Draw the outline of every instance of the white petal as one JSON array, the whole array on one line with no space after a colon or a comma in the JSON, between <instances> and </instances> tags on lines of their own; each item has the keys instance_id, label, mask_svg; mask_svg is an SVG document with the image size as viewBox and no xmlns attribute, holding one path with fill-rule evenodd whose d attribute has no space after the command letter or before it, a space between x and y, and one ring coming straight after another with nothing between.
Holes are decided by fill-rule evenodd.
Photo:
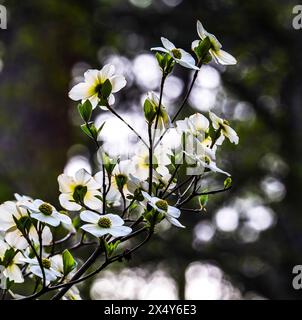
<instances>
[{"instance_id":1,"label":"white petal","mask_svg":"<svg viewBox=\"0 0 302 320\"><path fill-rule=\"evenodd\" d=\"M108 103L110 106L114 104L115 102L115 98L113 94L110 94L109 98L108 99ZM107 109L108 108L104 109L107 110Z\"/></svg>"},{"instance_id":2,"label":"white petal","mask_svg":"<svg viewBox=\"0 0 302 320\"><path fill-rule=\"evenodd\" d=\"M115 71L115 69L114 65L110 64L108 64L104 66L100 72L99 76L101 81L101 83L103 83L108 79L113 76L113 75Z\"/></svg>"},{"instance_id":3,"label":"white petal","mask_svg":"<svg viewBox=\"0 0 302 320\"><path fill-rule=\"evenodd\" d=\"M57 279L57 277L51 270L44 268L44 271L46 279L49 282L51 282ZM37 265L30 267L30 271L37 276L41 278L43 278L43 274L41 269L40 266L35 266Z\"/></svg>"},{"instance_id":4,"label":"white petal","mask_svg":"<svg viewBox=\"0 0 302 320\"><path fill-rule=\"evenodd\" d=\"M225 130L227 134L226 135L229 139L231 143L238 144L239 142L239 138L237 134L234 129L229 126L225 126Z\"/></svg>"},{"instance_id":5,"label":"white petal","mask_svg":"<svg viewBox=\"0 0 302 320\"><path fill-rule=\"evenodd\" d=\"M215 163L213 162L209 163L211 164L205 164L205 168L206 167L213 171L214 172L220 173L224 174L228 176L232 176L229 173L224 171L217 167Z\"/></svg>"},{"instance_id":6,"label":"white petal","mask_svg":"<svg viewBox=\"0 0 302 320\"><path fill-rule=\"evenodd\" d=\"M85 196L84 199L84 204L91 209L96 210L101 209L103 205L101 200L95 197L97 196L101 196L101 193L98 191L88 191Z\"/></svg>"},{"instance_id":7,"label":"white petal","mask_svg":"<svg viewBox=\"0 0 302 320\"><path fill-rule=\"evenodd\" d=\"M165 49L169 50L170 51L174 49L175 49L175 45L170 41L167 38L161 37L161 41Z\"/></svg>"},{"instance_id":8,"label":"white petal","mask_svg":"<svg viewBox=\"0 0 302 320\"><path fill-rule=\"evenodd\" d=\"M115 93L119 91L126 86L127 82L124 76L117 75L110 78L110 80L112 87L112 92Z\"/></svg>"},{"instance_id":9,"label":"white petal","mask_svg":"<svg viewBox=\"0 0 302 320\"><path fill-rule=\"evenodd\" d=\"M179 217L181 213L179 209L177 208L172 206L168 206L168 209L167 214L172 217L177 218Z\"/></svg>"},{"instance_id":10,"label":"white petal","mask_svg":"<svg viewBox=\"0 0 302 320\"><path fill-rule=\"evenodd\" d=\"M52 216L49 216L45 215L41 213L32 213L31 216L32 218L42 222L50 225L55 227L59 225L60 223L61 222L51 215Z\"/></svg>"},{"instance_id":11,"label":"white petal","mask_svg":"<svg viewBox=\"0 0 302 320\"><path fill-rule=\"evenodd\" d=\"M213 55L215 56L218 62L219 63L223 65L235 65L237 62L237 60L230 54L223 50L214 51L212 50Z\"/></svg>"},{"instance_id":12,"label":"white petal","mask_svg":"<svg viewBox=\"0 0 302 320\"><path fill-rule=\"evenodd\" d=\"M16 252L18 253L14 256L13 261L15 264L24 264L23 260L22 262L23 256L21 252Z\"/></svg>"},{"instance_id":13,"label":"white petal","mask_svg":"<svg viewBox=\"0 0 302 320\"><path fill-rule=\"evenodd\" d=\"M89 83L91 85L96 85L99 81L99 76L98 78L99 72L99 70L94 69L90 69L88 70L84 73L84 75L85 81Z\"/></svg>"},{"instance_id":14,"label":"white petal","mask_svg":"<svg viewBox=\"0 0 302 320\"><path fill-rule=\"evenodd\" d=\"M87 210L85 210L81 212L80 215L81 220L94 224L96 224L99 220L101 217L102 216L97 214L97 213Z\"/></svg>"},{"instance_id":15,"label":"white petal","mask_svg":"<svg viewBox=\"0 0 302 320\"><path fill-rule=\"evenodd\" d=\"M198 20L197 23L197 32L200 38L203 39L205 38L205 32L206 32L201 22Z\"/></svg>"},{"instance_id":16,"label":"white petal","mask_svg":"<svg viewBox=\"0 0 302 320\"><path fill-rule=\"evenodd\" d=\"M167 53L168 53L170 52L166 49L162 47L154 47L150 49L152 50L150 51L157 51Z\"/></svg>"},{"instance_id":17,"label":"white petal","mask_svg":"<svg viewBox=\"0 0 302 320\"><path fill-rule=\"evenodd\" d=\"M212 122L212 125L215 130L218 130L220 126L220 124L224 123L223 122L223 120L217 116L217 115L212 112L209 112L209 116Z\"/></svg>"},{"instance_id":18,"label":"white petal","mask_svg":"<svg viewBox=\"0 0 302 320\"><path fill-rule=\"evenodd\" d=\"M91 177L91 178L87 184L86 185L88 190L96 190L101 188L102 186L102 184L97 181L94 177Z\"/></svg>"},{"instance_id":19,"label":"white petal","mask_svg":"<svg viewBox=\"0 0 302 320\"><path fill-rule=\"evenodd\" d=\"M203 115L199 113L195 113L195 114L190 116L189 118L190 120L193 124L195 130L200 131L204 131L204 132L208 130L209 126L209 120Z\"/></svg>"},{"instance_id":20,"label":"white petal","mask_svg":"<svg viewBox=\"0 0 302 320\"><path fill-rule=\"evenodd\" d=\"M87 99L93 95L94 93L93 87L91 87L91 85L87 83L79 83L70 90L69 94L69 98L75 101L84 100L82 99Z\"/></svg>"},{"instance_id":21,"label":"white petal","mask_svg":"<svg viewBox=\"0 0 302 320\"><path fill-rule=\"evenodd\" d=\"M175 61L179 64L183 66L184 67L195 70L201 70L193 64L190 64L185 61L177 59Z\"/></svg>"},{"instance_id":22,"label":"white petal","mask_svg":"<svg viewBox=\"0 0 302 320\"><path fill-rule=\"evenodd\" d=\"M6 243L1 239L0 240L0 259L3 259L4 256L6 251L9 249L9 245Z\"/></svg>"},{"instance_id":23,"label":"white petal","mask_svg":"<svg viewBox=\"0 0 302 320\"><path fill-rule=\"evenodd\" d=\"M17 265L13 264L4 269L3 273L6 278L8 278L16 283L20 283L24 282L24 279L22 273L20 269Z\"/></svg>"},{"instance_id":24,"label":"white petal","mask_svg":"<svg viewBox=\"0 0 302 320\"><path fill-rule=\"evenodd\" d=\"M122 226L124 224L124 220L119 216L115 214L107 214L102 217L108 217L111 221L113 226Z\"/></svg>"},{"instance_id":25,"label":"white petal","mask_svg":"<svg viewBox=\"0 0 302 320\"><path fill-rule=\"evenodd\" d=\"M115 226L113 227L112 227L108 229L110 234L115 237L125 236L131 233L132 231L133 230L129 227L125 226Z\"/></svg>"},{"instance_id":26,"label":"white petal","mask_svg":"<svg viewBox=\"0 0 302 320\"><path fill-rule=\"evenodd\" d=\"M22 250L26 249L29 245L28 243L20 231L16 229L16 230L9 232L6 233L5 238L6 242L11 246L17 249Z\"/></svg>"},{"instance_id":27,"label":"white petal","mask_svg":"<svg viewBox=\"0 0 302 320\"><path fill-rule=\"evenodd\" d=\"M49 227L47 226L43 229L42 236L42 241L44 245L48 245L52 243L53 237Z\"/></svg>"},{"instance_id":28,"label":"white petal","mask_svg":"<svg viewBox=\"0 0 302 320\"><path fill-rule=\"evenodd\" d=\"M82 208L79 204L75 203L73 198L72 195L73 194L64 193L59 196L59 200L62 207L68 210L73 211L78 211Z\"/></svg>"},{"instance_id":29,"label":"white petal","mask_svg":"<svg viewBox=\"0 0 302 320\"><path fill-rule=\"evenodd\" d=\"M92 224L88 224L84 225L80 228L87 232L93 235L98 238L103 236L107 234L109 229L104 228L100 228L99 226Z\"/></svg>"},{"instance_id":30,"label":"white petal","mask_svg":"<svg viewBox=\"0 0 302 320\"><path fill-rule=\"evenodd\" d=\"M91 176L85 169L82 169L78 170L75 174L75 180L78 185L82 185L85 186L91 178Z\"/></svg>"},{"instance_id":31,"label":"white petal","mask_svg":"<svg viewBox=\"0 0 302 320\"><path fill-rule=\"evenodd\" d=\"M58 220L63 223L67 225L71 225L72 224L72 220L67 215L56 212L55 212L51 215L53 216Z\"/></svg>"},{"instance_id":32,"label":"white petal","mask_svg":"<svg viewBox=\"0 0 302 320\"><path fill-rule=\"evenodd\" d=\"M199 44L200 40L194 40L191 45L192 52L193 50L194 52L194 50Z\"/></svg>"},{"instance_id":33,"label":"white petal","mask_svg":"<svg viewBox=\"0 0 302 320\"><path fill-rule=\"evenodd\" d=\"M184 226L176 219L172 217L168 217L168 216L166 217L169 222L174 225L181 228L185 228L185 226Z\"/></svg>"},{"instance_id":34,"label":"white petal","mask_svg":"<svg viewBox=\"0 0 302 320\"><path fill-rule=\"evenodd\" d=\"M144 191L141 191L142 194L144 198L148 200L150 202L152 202L152 198L149 194Z\"/></svg>"},{"instance_id":35,"label":"white petal","mask_svg":"<svg viewBox=\"0 0 302 320\"><path fill-rule=\"evenodd\" d=\"M89 100L92 106L92 109L95 109L99 103L100 101L100 99L97 93L95 94L89 98Z\"/></svg>"},{"instance_id":36,"label":"white petal","mask_svg":"<svg viewBox=\"0 0 302 320\"><path fill-rule=\"evenodd\" d=\"M68 193L73 192L74 188L74 187L76 184L73 178L65 174L61 174L58 178L59 188L60 192L64 193Z\"/></svg>"}]
</instances>

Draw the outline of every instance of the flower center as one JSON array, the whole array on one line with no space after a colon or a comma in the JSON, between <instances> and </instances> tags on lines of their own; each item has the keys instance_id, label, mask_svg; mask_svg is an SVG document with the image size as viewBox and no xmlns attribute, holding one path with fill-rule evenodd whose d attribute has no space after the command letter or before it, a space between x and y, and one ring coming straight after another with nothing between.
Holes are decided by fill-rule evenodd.
<instances>
[{"instance_id":1,"label":"flower center","mask_svg":"<svg viewBox=\"0 0 302 320\"><path fill-rule=\"evenodd\" d=\"M53 210L52 206L51 205L47 203L44 203L39 206L39 211L44 214L44 215L49 216L52 214Z\"/></svg>"},{"instance_id":2,"label":"flower center","mask_svg":"<svg viewBox=\"0 0 302 320\"><path fill-rule=\"evenodd\" d=\"M168 210L168 202L164 200L159 200L154 204L160 209L166 211Z\"/></svg>"},{"instance_id":3,"label":"flower center","mask_svg":"<svg viewBox=\"0 0 302 320\"><path fill-rule=\"evenodd\" d=\"M51 261L49 259L45 258L43 259L42 260L42 264L45 269L50 269L51 265Z\"/></svg>"},{"instance_id":4,"label":"flower center","mask_svg":"<svg viewBox=\"0 0 302 320\"><path fill-rule=\"evenodd\" d=\"M73 197L76 202L82 202L87 192L87 188L86 186L78 185L74 188Z\"/></svg>"},{"instance_id":5,"label":"flower center","mask_svg":"<svg viewBox=\"0 0 302 320\"><path fill-rule=\"evenodd\" d=\"M95 89L95 93L99 94L100 96L102 89L102 84L100 83L96 85Z\"/></svg>"},{"instance_id":6,"label":"flower center","mask_svg":"<svg viewBox=\"0 0 302 320\"><path fill-rule=\"evenodd\" d=\"M176 48L172 49L173 56L177 59L181 59L182 55L180 50Z\"/></svg>"},{"instance_id":7,"label":"flower center","mask_svg":"<svg viewBox=\"0 0 302 320\"><path fill-rule=\"evenodd\" d=\"M105 228L107 229L111 227L112 225L112 224L111 220L107 217L101 217L98 222L98 224L101 228Z\"/></svg>"}]
</instances>

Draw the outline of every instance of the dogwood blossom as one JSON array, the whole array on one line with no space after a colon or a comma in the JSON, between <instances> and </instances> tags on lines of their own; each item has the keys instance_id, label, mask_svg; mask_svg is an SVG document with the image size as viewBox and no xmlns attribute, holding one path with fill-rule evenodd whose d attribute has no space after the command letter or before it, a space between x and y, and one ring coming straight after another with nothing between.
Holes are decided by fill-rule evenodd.
<instances>
[{"instance_id":1,"label":"dogwood blossom","mask_svg":"<svg viewBox=\"0 0 302 320\"><path fill-rule=\"evenodd\" d=\"M44 271L47 284L53 281L54 281L58 278L62 277L63 275L60 271L57 262L57 258L58 257L54 256L52 257L48 257L50 258L44 257L42 259L42 264ZM40 266L38 259L36 258L23 257L21 260L25 263L29 264L28 265L28 270L33 274L41 278L43 278L43 273Z\"/></svg>"},{"instance_id":2,"label":"dogwood blossom","mask_svg":"<svg viewBox=\"0 0 302 320\"><path fill-rule=\"evenodd\" d=\"M107 234L109 234L115 237L125 236L132 232L132 228L125 226L123 226L124 220L119 216L114 214L110 214L100 215L94 212L87 210L81 212L80 217L82 221L89 222L81 227L85 231L99 238Z\"/></svg>"},{"instance_id":3,"label":"dogwood blossom","mask_svg":"<svg viewBox=\"0 0 302 320\"><path fill-rule=\"evenodd\" d=\"M217 64L228 65L233 65L237 63L237 60L231 55L225 51L221 49L222 47L221 43L220 43L214 35L206 31L200 21L197 21L197 32L201 40L203 40L207 37L208 37L211 43L211 47L209 51L214 60ZM192 42L192 49L194 52L194 48L196 48L199 44L200 40L196 40Z\"/></svg>"},{"instance_id":4,"label":"dogwood blossom","mask_svg":"<svg viewBox=\"0 0 302 320\"><path fill-rule=\"evenodd\" d=\"M102 89L103 84L108 80L110 81L112 88L112 92L109 96L108 101L109 105L114 105L115 99L113 93L119 92L122 88L126 86L126 79L121 75L115 75L115 67L111 64L107 64L100 70L91 69L85 72L84 77L84 82L80 83L73 87L69 93L69 96L72 100L77 101L81 100L83 104L87 100L89 100L94 108L99 104L100 100L100 96ZM102 108L107 110L106 106L100 106Z\"/></svg>"},{"instance_id":5,"label":"dogwood blossom","mask_svg":"<svg viewBox=\"0 0 302 320\"><path fill-rule=\"evenodd\" d=\"M24 282L24 279L21 271L19 265L23 264L22 259L22 254L19 252L14 251L9 245L2 240L0 238L0 264L2 264L3 265L2 272L3 277L7 279L16 283L20 283ZM7 255L7 253L8 252L11 254Z\"/></svg>"},{"instance_id":6,"label":"dogwood blossom","mask_svg":"<svg viewBox=\"0 0 302 320\"><path fill-rule=\"evenodd\" d=\"M199 70L199 68L195 65L195 61L193 57L187 52L184 50L180 48L176 48L174 44L170 41L167 39L163 37L161 37L161 41L163 45L163 47L157 47L151 48L151 50L156 51L167 53L175 60L175 62L185 67L190 69Z\"/></svg>"},{"instance_id":7,"label":"dogwood blossom","mask_svg":"<svg viewBox=\"0 0 302 320\"><path fill-rule=\"evenodd\" d=\"M24 221L30 217L25 209L17 204L20 202L8 201L0 205L0 231L4 232L4 237L6 242L11 246L17 249L22 250L26 249L29 245L27 241L21 231L17 227L15 219L18 221ZM30 223L28 234L28 238L35 243L39 243L39 237L37 232L34 226ZM43 229L42 238L45 245L48 245L52 240L52 235L49 228L47 227Z\"/></svg>"},{"instance_id":8,"label":"dogwood blossom","mask_svg":"<svg viewBox=\"0 0 302 320\"><path fill-rule=\"evenodd\" d=\"M177 131L180 133L189 133L195 136L200 136L200 135L204 138L205 133L208 132L209 128L209 121L206 117L199 113L196 113L188 117L183 120L180 120L176 121Z\"/></svg>"},{"instance_id":9,"label":"dogwood blossom","mask_svg":"<svg viewBox=\"0 0 302 320\"><path fill-rule=\"evenodd\" d=\"M213 113L211 112L210 111L209 115L212 122L212 125L215 130L221 129L221 134L230 140L231 143L238 144L239 142L239 138L235 130L230 127L228 121L219 117Z\"/></svg>"},{"instance_id":10,"label":"dogwood blossom","mask_svg":"<svg viewBox=\"0 0 302 320\"><path fill-rule=\"evenodd\" d=\"M152 197L147 193L143 191L142 192L142 193L144 197L147 201L147 203L157 211L165 216L166 219L172 224L176 226L181 228L185 228L177 219L179 218L181 213L179 209L175 207L168 205L168 201L161 199L157 197Z\"/></svg>"},{"instance_id":11,"label":"dogwood blossom","mask_svg":"<svg viewBox=\"0 0 302 320\"><path fill-rule=\"evenodd\" d=\"M59 213L55 208L54 206L39 199L37 199L32 202L28 201L29 202L25 202L20 206L30 211L30 217L43 223L45 223L52 226L57 227L61 222L65 224L69 225L73 224L71 220L67 215Z\"/></svg>"},{"instance_id":12,"label":"dogwood blossom","mask_svg":"<svg viewBox=\"0 0 302 320\"><path fill-rule=\"evenodd\" d=\"M82 205L77 202L83 201L83 204L90 208L94 210L100 209L102 206L102 202L97 196L101 197L101 193L99 190L101 186L85 169L81 169L76 172L74 177L71 177L66 174L61 174L58 178L59 187L61 194L59 197L59 201L63 208L73 211L77 211L81 209Z\"/></svg>"}]
</instances>

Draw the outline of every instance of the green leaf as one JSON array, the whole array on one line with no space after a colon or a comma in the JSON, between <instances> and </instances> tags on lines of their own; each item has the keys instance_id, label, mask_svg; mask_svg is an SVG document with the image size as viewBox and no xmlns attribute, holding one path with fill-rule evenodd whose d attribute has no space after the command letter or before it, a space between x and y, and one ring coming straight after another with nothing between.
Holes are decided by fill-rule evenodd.
<instances>
[{"instance_id":1,"label":"green leaf","mask_svg":"<svg viewBox=\"0 0 302 320\"><path fill-rule=\"evenodd\" d=\"M98 136L100 134L106 122L103 122L101 126L99 127L97 131L98 131Z\"/></svg>"},{"instance_id":2,"label":"green leaf","mask_svg":"<svg viewBox=\"0 0 302 320\"><path fill-rule=\"evenodd\" d=\"M156 56L155 54L157 60L160 67L161 68L163 69L164 67L164 59L163 55L158 52L157 51Z\"/></svg>"},{"instance_id":3,"label":"green leaf","mask_svg":"<svg viewBox=\"0 0 302 320\"><path fill-rule=\"evenodd\" d=\"M225 179L224 184L224 188L226 189L232 186L232 179L233 178L229 177Z\"/></svg>"},{"instance_id":4,"label":"green leaf","mask_svg":"<svg viewBox=\"0 0 302 320\"><path fill-rule=\"evenodd\" d=\"M105 169L110 177L110 175L111 175L116 165L115 160L113 163L113 161L104 151L102 154L102 162L104 165Z\"/></svg>"},{"instance_id":5,"label":"green leaf","mask_svg":"<svg viewBox=\"0 0 302 320\"><path fill-rule=\"evenodd\" d=\"M203 208L207 205L208 201L208 195L200 195L198 201L199 199L199 203L201 207L202 208Z\"/></svg>"},{"instance_id":6,"label":"green leaf","mask_svg":"<svg viewBox=\"0 0 302 320\"><path fill-rule=\"evenodd\" d=\"M89 137L92 139L97 140L98 136L98 130L95 126L94 123L91 122L86 124L81 125L81 128L84 133Z\"/></svg>"},{"instance_id":7,"label":"green leaf","mask_svg":"<svg viewBox=\"0 0 302 320\"><path fill-rule=\"evenodd\" d=\"M70 272L76 268L77 264L70 252L66 249L63 253L62 255L63 259L63 272L65 276L69 274Z\"/></svg>"},{"instance_id":8,"label":"green leaf","mask_svg":"<svg viewBox=\"0 0 302 320\"><path fill-rule=\"evenodd\" d=\"M84 122L88 122L90 120L92 113L92 105L90 101L88 100L86 100L83 104L79 104L78 106L78 110L80 115L84 121Z\"/></svg>"},{"instance_id":9,"label":"green leaf","mask_svg":"<svg viewBox=\"0 0 302 320\"><path fill-rule=\"evenodd\" d=\"M120 243L119 239L118 241L117 241L114 243L109 243L108 245L107 241L104 241L105 246L106 248L107 254L109 257L113 255L112 254L116 251L118 246Z\"/></svg>"},{"instance_id":10,"label":"green leaf","mask_svg":"<svg viewBox=\"0 0 302 320\"><path fill-rule=\"evenodd\" d=\"M206 64L206 60L207 62L209 58L208 57L209 50L211 49L212 45L210 40L209 37L206 37L204 40L200 41L198 46L194 48L194 52L195 52L199 60L200 58L204 64L205 62Z\"/></svg>"},{"instance_id":11,"label":"green leaf","mask_svg":"<svg viewBox=\"0 0 302 320\"><path fill-rule=\"evenodd\" d=\"M75 187L73 194L73 199L78 203L83 203L85 195L86 195L87 191L87 186L83 186L79 185Z\"/></svg>"},{"instance_id":12,"label":"green leaf","mask_svg":"<svg viewBox=\"0 0 302 320\"><path fill-rule=\"evenodd\" d=\"M112 85L109 79L107 79L102 85L101 90L101 94L102 98L106 99L107 100L110 95L112 91Z\"/></svg>"},{"instance_id":13,"label":"green leaf","mask_svg":"<svg viewBox=\"0 0 302 320\"><path fill-rule=\"evenodd\" d=\"M4 266L8 266L13 259L16 253L15 252L13 248L9 248L11 249L6 250L2 263Z\"/></svg>"}]
</instances>

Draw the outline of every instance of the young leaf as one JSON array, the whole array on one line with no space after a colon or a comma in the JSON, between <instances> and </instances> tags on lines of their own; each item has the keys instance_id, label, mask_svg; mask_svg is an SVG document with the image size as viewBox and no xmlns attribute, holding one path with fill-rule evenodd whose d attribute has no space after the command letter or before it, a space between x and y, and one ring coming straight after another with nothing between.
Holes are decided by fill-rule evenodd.
<instances>
[{"instance_id":1,"label":"young leaf","mask_svg":"<svg viewBox=\"0 0 302 320\"><path fill-rule=\"evenodd\" d=\"M72 270L74 270L77 264L70 252L66 249L63 253L62 255L63 259L63 272L65 276L69 274Z\"/></svg>"},{"instance_id":2,"label":"young leaf","mask_svg":"<svg viewBox=\"0 0 302 320\"><path fill-rule=\"evenodd\" d=\"M90 123L89 123L81 125L81 128L84 133L89 137L96 140L98 137L98 130L92 122Z\"/></svg>"},{"instance_id":3,"label":"young leaf","mask_svg":"<svg viewBox=\"0 0 302 320\"><path fill-rule=\"evenodd\" d=\"M88 100L86 100L83 104L79 104L78 106L78 110L80 115L84 121L84 122L88 122L90 120L92 113L92 106L90 101Z\"/></svg>"},{"instance_id":4,"label":"young leaf","mask_svg":"<svg viewBox=\"0 0 302 320\"><path fill-rule=\"evenodd\" d=\"M226 189L232 186L232 179L233 178L229 177L225 179L224 184L224 188Z\"/></svg>"},{"instance_id":5,"label":"young leaf","mask_svg":"<svg viewBox=\"0 0 302 320\"><path fill-rule=\"evenodd\" d=\"M109 79L108 79L102 84L101 91L101 95L104 99L108 99L108 98L112 91L112 85Z\"/></svg>"}]
</instances>

